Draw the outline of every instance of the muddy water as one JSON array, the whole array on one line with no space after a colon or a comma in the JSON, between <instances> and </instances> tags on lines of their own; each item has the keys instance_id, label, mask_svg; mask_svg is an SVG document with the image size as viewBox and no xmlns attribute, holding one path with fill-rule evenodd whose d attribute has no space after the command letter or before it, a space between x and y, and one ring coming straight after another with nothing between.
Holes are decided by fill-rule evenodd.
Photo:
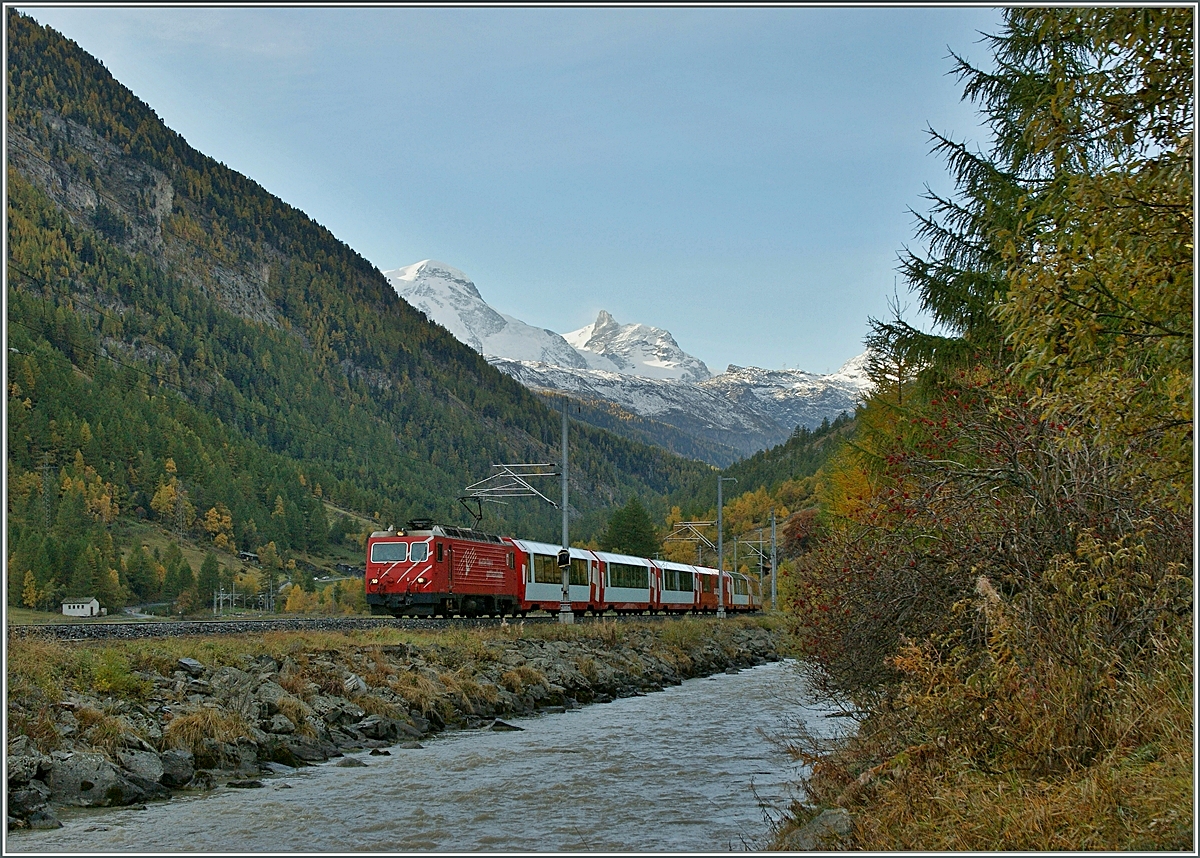
<instances>
[{"instance_id":1,"label":"muddy water","mask_svg":"<svg viewBox=\"0 0 1200 858\"><path fill-rule=\"evenodd\" d=\"M806 705L802 682L790 663L780 663L688 682L661 692L557 714L511 720L522 732L453 732L425 742L422 749L391 748L391 756L354 755L367 766L349 769L329 763L263 779L264 788L247 790L222 787L204 794L185 794L138 809L58 810L63 829L10 833L7 852L280 852L745 851L764 847L771 822L792 798L797 769L774 743L798 719L827 734L841 719L824 718L825 711Z\"/></svg>"}]
</instances>

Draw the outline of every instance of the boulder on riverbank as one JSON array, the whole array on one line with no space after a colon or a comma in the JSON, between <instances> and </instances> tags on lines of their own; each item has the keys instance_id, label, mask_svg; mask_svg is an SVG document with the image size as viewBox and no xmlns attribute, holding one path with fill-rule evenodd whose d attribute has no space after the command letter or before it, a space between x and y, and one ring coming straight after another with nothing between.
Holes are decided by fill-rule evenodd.
<instances>
[{"instance_id":1,"label":"boulder on riverbank","mask_svg":"<svg viewBox=\"0 0 1200 858\"><path fill-rule=\"evenodd\" d=\"M21 682L9 701L9 725L39 725L38 735L10 735L8 763L9 828L48 825L55 805L121 806L170 797L172 791L209 789L218 784L248 783L279 771L338 758L363 763L351 754L388 747L419 747L418 740L448 728L506 728L503 718L554 711L656 691L687 679L778 660L779 642L769 624L751 621L677 620L657 624L596 623L568 627L519 625L490 633L426 635L427 644L360 641L347 636L332 646L328 634L311 644L301 632L272 642L280 651L265 651L260 638L223 642L221 664L197 656L147 657L130 644L131 681L124 684L125 695L66 686L60 699L46 698L47 683ZM93 644L53 644L64 651L50 656L66 662ZM24 639L10 638L10 649Z\"/></svg>"}]
</instances>

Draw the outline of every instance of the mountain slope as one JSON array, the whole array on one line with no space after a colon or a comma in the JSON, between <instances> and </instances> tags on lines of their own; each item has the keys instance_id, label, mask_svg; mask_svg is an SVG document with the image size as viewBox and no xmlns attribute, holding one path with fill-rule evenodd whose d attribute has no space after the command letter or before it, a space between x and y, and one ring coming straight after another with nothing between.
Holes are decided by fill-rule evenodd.
<instances>
[{"instance_id":1,"label":"mountain slope","mask_svg":"<svg viewBox=\"0 0 1200 858\"><path fill-rule=\"evenodd\" d=\"M823 375L797 370L768 370L730 365L725 373L701 382L698 386L719 396L728 401L741 403L749 410L767 415L779 425L793 431L797 427L816 428L824 420L832 420L842 413L853 414L859 402L871 385L866 373L866 354L853 358L832 374Z\"/></svg>"},{"instance_id":2,"label":"mountain slope","mask_svg":"<svg viewBox=\"0 0 1200 858\"><path fill-rule=\"evenodd\" d=\"M403 301L374 267L314 221L249 180L191 148L98 62L58 34L9 9L8 147L9 515L11 600L29 571L33 594L43 602L76 586L99 587L115 575L118 590L136 591L110 526L123 516L146 516L203 545L253 550L271 540L284 552L318 549L327 534L327 504L354 510L386 526L419 515L465 519L454 498L498 462L553 461L558 457L559 420L540 400ZM632 493L660 494L703 467L586 426L572 431L572 496L579 536L600 528L603 507ZM531 502L492 509L486 525L543 540L557 538L559 513Z\"/></svg>"},{"instance_id":3,"label":"mountain slope","mask_svg":"<svg viewBox=\"0 0 1200 858\"><path fill-rule=\"evenodd\" d=\"M531 389L545 393L561 392L573 397L588 400L605 400L629 413L675 429L687 436L727 450L732 458L723 454L707 461L722 465L776 442L787 434L780 425L754 408L746 408L731 404L722 394L699 385L593 369L579 370L541 363L490 358L492 364Z\"/></svg>"}]
</instances>

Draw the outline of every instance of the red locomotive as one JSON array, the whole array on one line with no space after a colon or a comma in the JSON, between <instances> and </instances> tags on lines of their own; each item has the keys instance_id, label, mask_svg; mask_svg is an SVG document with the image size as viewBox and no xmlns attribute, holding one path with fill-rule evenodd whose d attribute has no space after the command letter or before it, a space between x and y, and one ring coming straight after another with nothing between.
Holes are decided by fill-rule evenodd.
<instances>
[{"instance_id":1,"label":"red locomotive","mask_svg":"<svg viewBox=\"0 0 1200 858\"><path fill-rule=\"evenodd\" d=\"M409 522L405 530L376 531L368 538L365 583L366 598L373 614L400 616L525 616L529 611L542 610L556 615L562 606L562 569L558 564L560 546L500 536L421 520ZM720 591L717 569L578 548L570 548L569 593L573 613L713 613L719 609ZM724 574L724 606L727 611L745 612L762 609L759 581L728 570Z\"/></svg>"}]
</instances>

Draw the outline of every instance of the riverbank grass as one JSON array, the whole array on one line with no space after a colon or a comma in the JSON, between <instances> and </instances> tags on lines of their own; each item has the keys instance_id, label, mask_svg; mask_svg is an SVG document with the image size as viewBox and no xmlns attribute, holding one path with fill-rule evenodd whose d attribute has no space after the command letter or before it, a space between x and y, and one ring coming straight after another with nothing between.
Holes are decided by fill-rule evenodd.
<instances>
[{"instance_id":1,"label":"riverbank grass","mask_svg":"<svg viewBox=\"0 0 1200 858\"><path fill-rule=\"evenodd\" d=\"M524 664L504 671L496 662L506 645L518 641L574 641L611 649L617 640L646 635L660 639L657 647L669 663L689 662L685 644L726 641L728 631L750 627L776 629L778 621L763 616L731 618L718 625L716 620L684 618L665 622L602 622L571 625L516 623L482 629L406 630L380 627L348 632L318 631L282 631L198 637L188 636L97 641L65 642L14 634L8 641L9 738L27 734L44 753L60 748L64 739L54 723L60 701L77 694L140 703L154 692L156 677L171 677L181 658L194 659L209 668L244 667L247 660L267 655L281 664L278 683L299 701L318 694L350 696L367 712L396 718L404 715L389 702L389 691L413 709L428 714L436 708L451 716L447 704L469 711L495 704L498 686L514 694L549 682L539 670ZM190 748L202 738L214 739L245 732L244 725L208 723L201 714L182 716L171 722L170 739ZM396 652L419 654L427 667L416 671L391 656ZM594 656L579 657L579 671L595 676ZM362 678L365 687L356 692L346 686L347 670ZM481 680L479 670L494 670L498 684ZM284 712L297 726L305 723L304 712ZM384 689L383 697L367 689Z\"/></svg>"},{"instance_id":2,"label":"riverbank grass","mask_svg":"<svg viewBox=\"0 0 1200 858\"><path fill-rule=\"evenodd\" d=\"M1066 850L1169 851L1194 849L1194 698L1191 640L1162 641L1154 658L1118 680L1102 675L1092 689L1081 688L1082 678L1067 670L1036 690L1026 686L989 686L980 674L959 678L911 649L906 655L909 693L893 708L872 714L852 737L833 747L813 736L796 735L790 751L813 768L804 785L808 800L779 831L776 843L786 849L789 836L824 808L841 807L851 811L854 823L842 846L869 851L1055 851ZM1071 736L1087 737L1098 751L1085 756L1066 743ZM1087 714L1076 703L1087 700ZM1039 696L1049 686L1053 696Z\"/></svg>"}]
</instances>

